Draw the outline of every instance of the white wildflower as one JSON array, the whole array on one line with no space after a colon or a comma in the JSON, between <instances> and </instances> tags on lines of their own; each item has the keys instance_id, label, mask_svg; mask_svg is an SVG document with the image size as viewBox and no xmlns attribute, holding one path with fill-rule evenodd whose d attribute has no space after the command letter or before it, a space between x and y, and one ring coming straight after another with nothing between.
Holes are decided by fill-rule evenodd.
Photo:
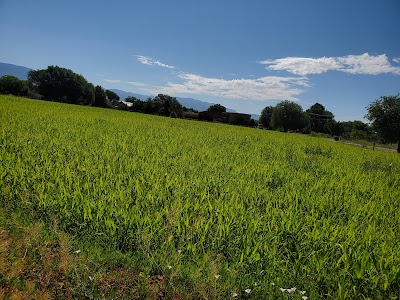
<instances>
[{"instance_id":1,"label":"white wildflower","mask_svg":"<svg viewBox=\"0 0 400 300\"><path fill-rule=\"evenodd\" d=\"M307 292L305 291L299 291L300 294L303 295Z\"/></svg>"},{"instance_id":2,"label":"white wildflower","mask_svg":"<svg viewBox=\"0 0 400 300\"><path fill-rule=\"evenodd\" d=\"M215 274L214 277L217 279L219 279L220 275L219 274Z\"/></svg>"},{"instance_id":3,"label":"white wildflower","mask_svg":"<svg viewBox=\"0 0 400 300\"><path fill-rule=\"evenodd\" d=\"M179 249L178 252L179 253L181 253L183 251Z\"/></svg>"},{"instance_id":4,"label":"white wildflower","mask_svg":"<svg viewBox=\"0 0 400 300\"><path fill-rule=\"evenodd\" d=\"M287 289L281 288L280 287L281 292L285 292L286 290Z\"/></svg>"},{"instance_id":5,"label":"white wildflower","mask_svg":"<svg viewBox=\"0 0 400 300\"><path fill-rule=\"evenodd\" d=\"M273 282L270 283L272 284L270 285L275 286L275 283Z\"/></svg>"},{"instance_id":6,"label":"white wildflower","mask_svg":"<svg viewBox=\"0 0 400 300\"><path fill-rule=\"evenodd\" d=\"M239 295L236 293L232 293L232 297L237 297Z\"/></svg>"},{"instance_id":7,"label":"white wildflower","mask_svg":"<svg viewBox=\"0 0 400 300\"><path fill-rule=\"evenodd\" d=\"M172 269L172 266L170 265L168 265L168 269Z\"/></svg>"},{"instance_id":8,"label":"white wildflower","mask_svg":"<svg viewBox=\"0 0 400 300\"><path fill-rule=\"evenodd\" d=\"M303 300L307 300L309 298L306 296L302 296L302 298Z\"/></svg>"},{"instance_id":9,"label":"white wildflower","mask_svg":"<svg viewBox=\"0 0 400 300\"><path fill-rule=\"evenodd\" d=\"M75 251L76 254L78 254L82 251L78 249L78 250Z\"/></svg>"},{"instance_id":10,"label":"white wildflower","mask_svg":"<svg viewBox=\"0 0 400 300\"><path fill-rule=\"evenodd\" d=\"M250 293L251 291L251 289L246 289L245 291L246 293Z\"/></svg>"},{"instance_id":11,"label":"white wildflower","mask_svg":"<svg viewBox=\"0 0 400 300\"><path fill-rule=\"evenodd\" d=\"M287 289L287 290L289 293L294 292L296 291L296 287L292 287L294 288Z\"/></svg>"}]
</instances>

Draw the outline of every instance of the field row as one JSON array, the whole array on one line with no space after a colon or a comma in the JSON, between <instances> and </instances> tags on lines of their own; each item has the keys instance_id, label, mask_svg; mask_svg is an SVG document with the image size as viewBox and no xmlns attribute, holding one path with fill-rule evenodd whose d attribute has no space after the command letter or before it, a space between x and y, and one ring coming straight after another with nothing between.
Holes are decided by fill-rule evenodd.
<instances>
[{"instance_id":1,"label":"field row","mask_svg":"<svg viewBox=\"0 0 400 300\"><path fill-rule=\"evenodd\" d=\"M233 126L176 119L0 96L0 204L18 209L34 210L42 220L59 219L60 227L78 240L88 240L111 250L118 250L131 256L132 268L149 275L160 274L171 277L171 282L180 288L183 294L201 295L202 289L211 298L226 298L236 294L257 299L290 299L279 288L295 288L305 291L308 298L358 299L363 297L374 299L396 299L400 284L400 158L394 154L355 148L311 137Z\"/></svg>"}]
</instances>

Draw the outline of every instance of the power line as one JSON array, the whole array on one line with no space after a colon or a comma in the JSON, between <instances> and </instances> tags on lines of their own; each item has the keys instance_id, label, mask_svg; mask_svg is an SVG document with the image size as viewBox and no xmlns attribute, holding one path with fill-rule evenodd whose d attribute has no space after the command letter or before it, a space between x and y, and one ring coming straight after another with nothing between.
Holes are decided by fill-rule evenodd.
<instances>
[{"instance_id":1,"label":"power line","mask_svg":"<svg viewBox=\"0 0 400 300\"><path fill-rule=\"evenodd\" d=\"M313 113L307 112L309 115L322 116L322 117L331 118L332 120L333 116L331 115L326 115Z\"/></svg>"}]
</instances>

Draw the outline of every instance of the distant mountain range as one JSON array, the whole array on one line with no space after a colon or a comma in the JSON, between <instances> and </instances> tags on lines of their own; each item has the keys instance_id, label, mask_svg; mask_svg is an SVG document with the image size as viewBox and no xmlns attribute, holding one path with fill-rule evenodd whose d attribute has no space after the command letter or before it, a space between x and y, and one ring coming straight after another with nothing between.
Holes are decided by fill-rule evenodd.
<instances>
[{"instance_id":1,"label":"distant mountain range","mask_svg":"<svg viewBox=\"0 0 400 300\"><path fill-rule=\"evenodd\" d=\"M25 67L12 64L4 63L0 63L0 77L7 75L12 75L22 80L27 80L28 72L33 69ZM202 101L197 99L189 98L175 97L185 107L194 109L199 111L203 111L207 110L210 106L216 104L214 103ZM109 89L114 92L119 96L122 101L128 97L134 97L144 101L151 96L134 93L128 92L122 90L114 89ZM251 117L253 119L258 120L260 116L256 114L252 114ZM227 112L236 112L236 111L227 107Z\"/></svg>"},{"instance_id":2,"label":"distant mountain range","mask_svg":"<svg viewBox=\"0 0 400 300\"><path fill-rule=\"evenodd\" d=\"M203 111L207 110L210 106L216 104L214 103L206 102L199 100L191 98L187 98L177 97L175 98L185 107L194 109L199 111ZM152 96L145 95L134 93L128 92L116 89L110 89L110 91L112 91L116 93L120 98L122 100L126 99L128 97L134 97L143 101L144 101L150 97L154 97ZM236 112L235 110L227 108L228 113L229 112Z\"/></svg>"},{"instance_id":3,"label":"distant mountain range","mask_svg":"<svg viewBox=\"0 0 400 300\"><path fill-rule=\"evenodd\" d=\"M12 64L4 63L0 63L0 77L4 76L5 75L11 75L16 77L20 79L21 80L26 80L28 75L28 72L33 69L25 67Z\"/></svg>"}]
</instances>

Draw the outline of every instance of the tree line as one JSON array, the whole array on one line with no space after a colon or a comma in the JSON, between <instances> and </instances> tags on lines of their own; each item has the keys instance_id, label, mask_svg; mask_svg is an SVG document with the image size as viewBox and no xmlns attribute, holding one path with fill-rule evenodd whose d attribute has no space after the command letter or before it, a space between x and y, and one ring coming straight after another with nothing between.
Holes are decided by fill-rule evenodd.
<instances>
[{"instance_id":1,"label":"tree line","mask_svg":"<svg viewBox=\"0 0 400 300\"><path fill-rule=\"evenodd\" d=\"M38 70L31 70L28 74L28 80L21 80L14 76L6 75L0 78L0 93L66 103L111 108L178 118L182 118L184 111L198 112L190 108L183 107L175 97L160 94L153 98L148 98L145 102L132 96L125 99L129 106L122 102L117 94L98 85L96 86L89 82L81 75L75 73L71 70L55 66L50 66L46 69ZM382 96L367 107L366 117L372 124L367 124L360 121L336 122L333 113L325 109L323 105L316 103L305 111L296 103L286 100L279 103L275 106L267 106L262 110L258 125L268 129L284 131L294 131L308 134L313 132L359 139L379 140L385 143L398 143L398 150L400 154L400 96ZM199 113L199 120L211 121L216 120L221 120L222 114L227 111L224 106L217 104L209 107L207 111ZM256 126L257 122L255 120L245 123L238 119L237 125Z\"/></svg>"},{"instance_id":2,"label":"tree line","mask_svg":"<svg viewBox=\"0 0 400 300\"><path fill-rule=\"evenodd\" d=\"M259 122L264 128L283 131L294 131L307 134L312 133L319 133L332 135L337 139L339 135L348 138L377 141L384 143L398 143L398 148L397 150L400 154L400 99L399 95L396 96L383 96L370 104L367 108L366 118L372 123L368 124L358 121L337 122L334 118L333 113L325 109L323 105L316 103L304 112L300 105L286 100L279 103L275 106L267 106L262 110Z\"/></svg>"},{"instance_id":3,"label":"tree line","mask_svg":"<svg viewBox=\"0 0 400 300\"><path fill-rule=\"evenodd\" d=\"M46 69L29 71L27 80L21 80L14 76L6 75L0 78L0 93L27 97L37 99L67 103L72 104L87 105L103 107L111 107L119 101L119 97L111 91L105 90L100 86L95 86L87 81L83 76L75 73L68 69L55 66L50 66Z\"/></svg>"},{"instance_id":4,"label":"tree line","mask_svg":"<svg viewBox=\"0 0 400 300\"><path fill-rule=\"evenodd\" d=\"M343 123L335 121L333 113L325 109L325 108L322 104L316 103L304 112L302 107L296 103L286 100L279 103L274 107L272 106L268 106L262 110L259 122L264 128L278 130L286 132L289 131L295 131L303 133L309 133L313 132L318 133L323 133L333 135L342 135L349 126L352 127L352 124L346 124L349 125L345 128ZM363 122L359 121L354 121L357 122Z\"/></svg>"},{"instance_id":5,"label":"tree line","mask_svg":"<svg viewBox=\"0 0 400 300\"><path fill-rule=\"evenodd\" d=\"M95 86L89 82L81 75L74 73L72 70L55 66L50 66L46 69L36 70L31 70L28 74L28 80L21 80L14 76L7 75L0 78L0 93L27 97L65 103L110 108L177 118L183 118L183 112L185 111L198 113L198 120L211 121L221 119L222 113L227 111L224 106L217 104L210 106L205 112L199 112L191 108L183 107L176 98L168 95L160 94L153 98L149 97L145 102L134 97L126 97L125 103L120 102L120 98L115 92L105 89L99 85ZM242 122L239 117L237 125L256 125L255 121L248 123Z\"/></svg>"}]
</instances>

